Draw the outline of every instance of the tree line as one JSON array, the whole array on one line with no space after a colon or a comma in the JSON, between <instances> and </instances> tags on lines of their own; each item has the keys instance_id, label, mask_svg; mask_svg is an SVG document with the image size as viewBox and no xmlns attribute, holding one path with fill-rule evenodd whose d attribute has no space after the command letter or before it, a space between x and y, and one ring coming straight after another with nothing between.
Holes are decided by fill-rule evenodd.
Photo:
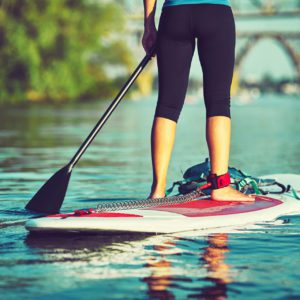
<instances>
[{"instance_id":1,"label":"tree line","mask_svg":"<svg viewBox=\"0 0 300 300\"><path fill-rule=\"evenodd\" d=\"M57 102L66 101L73 101L111 96L117 89L119 81L128 73L128 69L132 62L130 52L121 38L125 20L121 8L113 3L89 0L44 0L38 1L0 0L0 104L45 101ZM109 72L113 69L120 70L117 72Z\"/></svg>"}]
</instances>

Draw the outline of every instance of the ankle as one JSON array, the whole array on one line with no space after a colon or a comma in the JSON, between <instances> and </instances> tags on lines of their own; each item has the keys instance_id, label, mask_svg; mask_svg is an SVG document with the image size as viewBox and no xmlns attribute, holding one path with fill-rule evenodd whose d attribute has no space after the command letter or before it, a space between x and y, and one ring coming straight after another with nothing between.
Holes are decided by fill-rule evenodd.
<instances>
[{"instance_id":1,"label":"ankle","mask_svg":"<svg viewBox=\"0 0 300 300\"><path fill-rule=\"evenodd\" d=\"M165 195L166 191L166 189L164 188L151 188L151 194L156 194Z\"/></svg>"},{"instance_id":2,"label":"ankle","mask_svg":"<svg viewBox=\"0 0 300 300\"><path fill-rule=\"evenodd\" d=\"M151 189L151 193L154 194L165 194L166 189L166 185L152 185Z\"/></svg>"},{"instance_id":3,"label":"ankle","mask_svg":"<svg viewBox=\"0 0 300 300\"><path fill-rule=\"evenodd\" d=\"M221 175L217 175L216 173L212 173L212 172L208 175L207 179L208 185L209 183L212 190L221 189L229 186L231 182L230 179L230 175L228 172Z\"/></svg>"},{"instance_id":4,"label":"ankle","mask_svg":"<svg viewBox=\"0 0 300 300\"><path fill-rule=\"evenodd\" d=\"M213 167L210 171L210 174L216 174L218 176L228 173L228 168L213 169Z\"/></svg>"},{"instance_id":5,"label":"ankle","mask_svg":"<svg viewBox=\"0 0 300 300\"><path fill-rule=\"evenodd\" d=\"M166 181L153 181L152 184L152 189L159 189L166 188Z\"/></svg>"}]
</instances>

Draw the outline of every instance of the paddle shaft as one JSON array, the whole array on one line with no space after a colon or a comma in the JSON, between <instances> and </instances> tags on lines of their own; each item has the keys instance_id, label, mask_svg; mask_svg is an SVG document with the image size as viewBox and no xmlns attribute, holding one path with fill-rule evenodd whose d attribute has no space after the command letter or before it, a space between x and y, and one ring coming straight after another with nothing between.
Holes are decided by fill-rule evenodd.
<instances>
[{"instance_id":1,"label":"paddle shaft","mask_svg":"<svg viewBox=\"0 0 300 300\"><path fill-rule=\"evenodd\" d=\"M125 84L116 97L109 106L101 118L90 133L86 139L82 144L76 153L70 161L68 165L69 165L70 170L75 166L88 147L92 142L96 136L108 119L112 113L121 101L128 90L135 81L144 68L148 63L153 55L154 50L148 53L143 59L135 70Z\"/></svg>"}]
</instances>

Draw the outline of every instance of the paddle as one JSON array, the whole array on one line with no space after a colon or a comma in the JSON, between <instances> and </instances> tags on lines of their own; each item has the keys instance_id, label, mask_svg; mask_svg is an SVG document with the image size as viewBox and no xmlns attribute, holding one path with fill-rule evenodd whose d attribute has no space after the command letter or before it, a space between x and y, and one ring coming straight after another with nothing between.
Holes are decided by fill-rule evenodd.
<instances>
[{"instance_id":1,"label":"paddle","mask_svg":"<svg viewBox=\"0 0 300 300\"><path fill-rule=\"evenodd\" d=\"M69 163L54 174L38 191L28 203L25 208L40 213L55 213L59 212L65 196L67 189L72 170L86 150L108 119L114 110L123 98L125 94L148 63L155 53L155 49L152 49L143 59L127 81L116 97L109 106L101 118L80 147Z\"/></svg>"}]
</instances>

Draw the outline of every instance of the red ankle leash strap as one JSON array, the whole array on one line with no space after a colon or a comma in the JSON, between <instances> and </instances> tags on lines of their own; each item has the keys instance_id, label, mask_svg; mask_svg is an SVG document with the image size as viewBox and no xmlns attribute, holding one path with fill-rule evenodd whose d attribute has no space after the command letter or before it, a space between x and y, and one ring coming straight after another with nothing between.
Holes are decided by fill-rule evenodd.
<instances>
[{"instance_id":1,"label":"red ankle leash strap","mask_svg":"<svg viewBox=\"0 0 300 300\"><path fill-rule=\"evenodd\" d=\"M230 185L230 176L228 172L222 175L217 176L216 174L211 174L207 177L207 181L210 185L210 188L213 189L219 189Z\"/></svg>"}]
</instances>

